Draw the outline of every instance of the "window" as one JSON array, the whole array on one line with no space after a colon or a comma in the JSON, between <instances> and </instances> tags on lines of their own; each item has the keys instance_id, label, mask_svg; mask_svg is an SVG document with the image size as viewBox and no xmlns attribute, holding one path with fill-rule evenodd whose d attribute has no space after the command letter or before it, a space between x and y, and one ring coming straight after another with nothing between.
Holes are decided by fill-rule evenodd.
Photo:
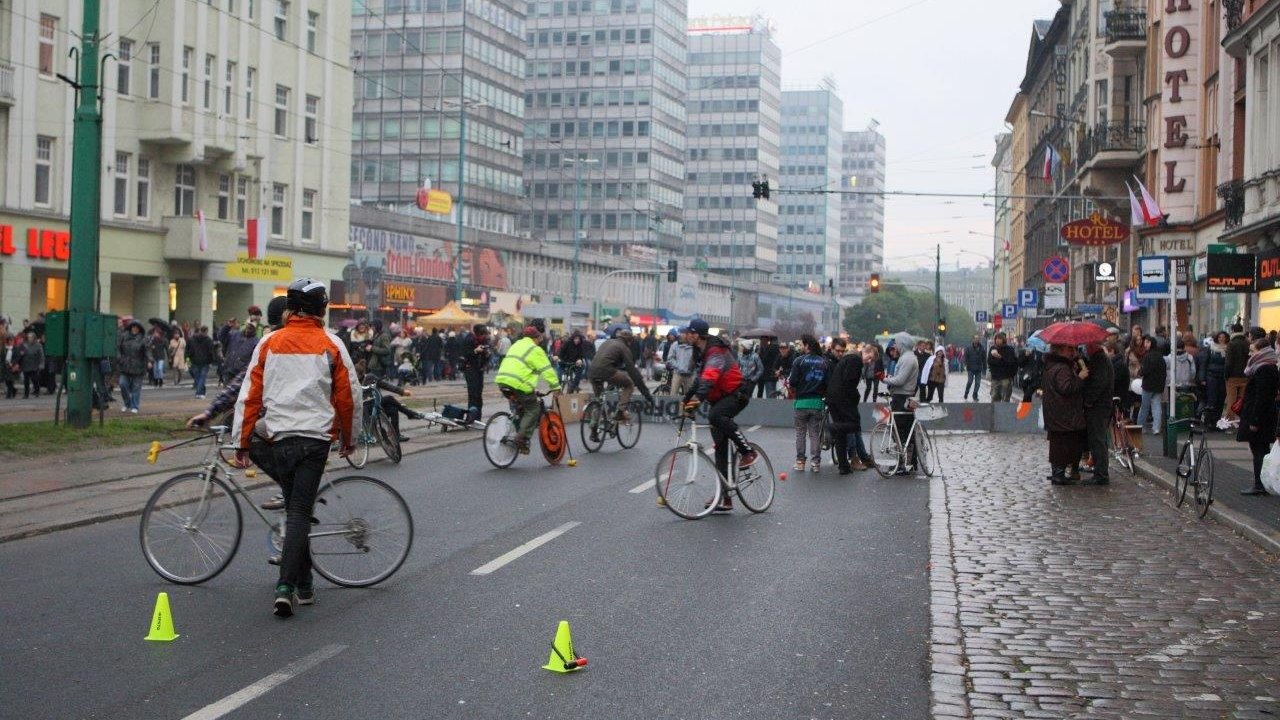
<instances>
[{"instance_id":1,"label":"window","mask_svg":"<svg viewBox=\"0 0 1280 720\"><path fill-rule=\"evenodd\" d=\"M117 152L114 171L114 216L127 216L128 212L129 164L129 153Z\"/></svg>"},{"instance_id":2,"label":"window","mask_svg":"<svg viewBox=\"0 0 1280 720\"><path fill-rule=\"evenodd\" d=\"M317 34L318 30L319 14L315 12L308 12L307 17L306 42L306 47L308 51L314 53L316 52Z\"/></svg>"},{"instance_id":3,"label":"window","mask_svg":"<svg viewBox=\"0 0 1280 720\"><path fill-rule=\"evenodd\" d=\"M41 75L52 76L54 72L55 44L55 36L57 24L57 17L41 14L39 22L39 37L38 70Z\"/></svg>"},{"instance_id":4,"label":"window","mask_svg":"<svg viewBox=\"0 0 1280 720\"><path fill-rule=\"evenodd\" d=\"M289 3L284 0L276 0L276 6L274 20L274 32L276 39L282 41L286 39L287 29L287 19Z\"/></svg>"},{"instance_id":5,"label":"window","mask_svg":"<svg viewBox=\"0 0 1280 720\"><path fill-rule=\"evenodd\" d=\"M145 219L149 217L150 181L150 163L149 159L139 157L137 168L137 181L136 214L139 219Z\"/></svg>"},{"instance_id":6,"label":"window","mask_svg":"<svg viewBox=\"0 0 1280 720\"><path fill-rule=\"evenodd\" d=\"M188 47L184 47L182 53L181 88L181 101L184 105L189 104L190 90L190 79L191 67L194 52L192 48Z\"/></svg>"},{"instance_id":7,"label":"window","mask_svg":"<svg viewBox=\"0 0 1280 720\"><path fill-rule=\"evenodd\" d=\"M311 144L318 143L317 122L319 97L307 95L305 103L305 133L304 138L306 143Z\"/></svg>"},{"instance_id":8,"label":"window","mask_svg":"<svg viewBox=\"0 0 1280 720\"><path fill-rule=\"evenodd\" d=\"M249 19L255 19L255 12L256 0L247 0L247 14Z\"/></svg>"},{"instance_id":9,"label":"window","mask_svg":"<svg viewBox=\"0 0 1280 720\"><path fill-rule=\"evenodd\" d=\"M278 84L276 87L275 108L274 123L274 134L279 137L287 137L287 121L289 94L289 89Z\"/></svg>"},{"instance_id":10,"label":"window","mask_svg":"<svg viewBox=\"0 0 1280 720\"><path fill-rule=\"evenodd\" d=\"M203 107L206 110L212 110L214 106L215 93L216 91L214 80L216 65L216 59L214 55L209 54L205 56L204 69L204 84Z\"/></svg>"},{"instance_id":11,"label":"window","mask_svg":"<svg viewBox=\"0 0 1280 720\"><path fill-rule=\"evenodd\" d=\"M125 97L130 94L130 79L133 42L127 39L121 39L116 53L117 57L117 92L119 96Z\"/></svg>"},{"instance_id":12,"label":"window","mask_svg":"<svg viewBox=\"0 0 1280 720\"><path fill-rule=\"evenodd\" d=\"M304 189L302 199L301 231L300 235L303 240L314 240L314 216L316 191Z\"/></svg>"},{"instance_id":13,"label":"window","mask_svg":"<svg viewBox=\"0 0 1280 720\"><path fill-rule=\"evenodd\" d=\"M270 222L271 226L270 232L273 237L284 237L285 202L286 186L282 184L273 184L271 216Z\"/></svg>"},{"instance_id":14,"label":"window","mask_svg":"<svg viewBox=\"0 0 1280 720\"><path fill-rule=\"evenodd\" d=\"M256 72L256 68L248 67L246 70L245 93L245 119L252 122L254 114L254 95Z\"/></svg>"},{"instance_id":15,"label":"window","mask_svg":"<svg viewBox=\"0 0 1280 720\"><path fill-rule=\"evenodd\" d=\"M195 170L193 165L187 164L177 164L175 167L174 216L194 216L195 181Z\"/></svg>"},{"instance_id":16,"label":"window","mask_svg":"<svg viewBox=\"0 0 1280 720\"><path fill-rule=\"evenodd\" d=\"M226 65L224 83L224 93L223 114L228 117L234 116L234 99L235 95L234 91L237 66L235 62L228 61Z\"/></svg>"},{"instance_id":17,"label":"window","mask_svg":"<svg viewBox=\"0 0 1280 720\"><path fill-rule=\"evenodd\" d=\"M249 179L243 176L239 176L236 182L236 197L235 201L236 207L236 218L237 222L243 224L246 218L247 203Z\"/></svg>"},{"instance_id":18,"label":"window","mask_svg":"<svg viewBox=\"0 0 1280 720\"><path fill-rule=\"evenodd\" d=\"M159 99L160 95L160 91L161 55L159 43L148 43L148 98L153 99Z\"/></svg>"},{"instance_id":19,"label":"window","mask_svg":"<svg viewBox=\"0 0 1280 720\"><path fill-rule=\"evenodd\" d=\"M38 137L36 145L35 190L34 201L36 205L47 206L51 205L51 181L53 146L53 138Z\"/></svg>"},{"instance_id":20,"label":"window","mask_svg":"<svg viewBox=\"0 0 1280 720\"><path fill-rule=\"evenodd\" d=\"M218 179L217 202L217 218L220 220L229 220L231 209L231 176L227 174L219 174Z\"/></svg>"}]
</instances>

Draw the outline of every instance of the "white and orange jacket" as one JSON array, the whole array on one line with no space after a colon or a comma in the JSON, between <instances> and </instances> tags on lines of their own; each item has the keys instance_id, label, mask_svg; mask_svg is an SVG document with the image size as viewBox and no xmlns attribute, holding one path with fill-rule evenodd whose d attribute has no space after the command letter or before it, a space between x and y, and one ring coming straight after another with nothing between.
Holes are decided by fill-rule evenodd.
<instances>
[{"instance_id":1,"label":"white and orange jacket","mask_svg":"<svg viewBox=\"0 0 1280 720\"><path fill-rule=\"evenodd\" d=\"M232 432L240 448L248 449L254 432L272 442L288 437L307 437L332 441L337 438L344 447L352 444L356 434L357 413L362 393L352 361L344 344L315 318L291 316L283 328L267 335L259 342L250 359L245 380L236 402Z\"/></svg>"}]
</instances>

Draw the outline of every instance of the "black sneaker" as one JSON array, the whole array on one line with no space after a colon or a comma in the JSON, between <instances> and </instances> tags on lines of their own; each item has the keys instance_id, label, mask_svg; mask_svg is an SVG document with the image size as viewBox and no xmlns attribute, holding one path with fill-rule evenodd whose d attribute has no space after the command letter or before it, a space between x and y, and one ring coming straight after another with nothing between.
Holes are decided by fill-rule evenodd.
<instances>
[{"instance_id":1,"label":"black sneaker","mask_svg":"<svg viewBox=\"0 0 1280 720\"><path fill-rule=\"evenodd\" d=\"M291 616L294 612L295 596L294 589L288 584L282 583L276 586L273 604L273 612L277 617L286 618Z\"/></svg>"},{"instance_id":2,"label":"black sneaker","mask_svg":"<svg viewBox=\"0 0 1280 720\"><path fill-rule=\"evenodd\" d=\"M278 493L260 504L260 507L265 510L280 510L285 508L285 502L282 493Z\"/></svg>"},{"instance_id":3,"label":"black sneaker","mask_svg":"<svg viewBox=\"0 0 1280 720\"><path fill-rule=\"evenodd\" d=\"M296 594L297 605L310 605L314 604L315 595L313 586L300 584L297 589Z\"/></svg>"}]
</instances>

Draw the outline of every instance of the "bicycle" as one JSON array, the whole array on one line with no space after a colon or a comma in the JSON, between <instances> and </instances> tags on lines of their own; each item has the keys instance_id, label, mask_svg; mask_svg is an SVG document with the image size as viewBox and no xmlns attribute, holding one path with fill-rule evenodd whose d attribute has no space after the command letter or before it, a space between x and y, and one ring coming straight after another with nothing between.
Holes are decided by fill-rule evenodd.
<instances>
[{"instance_id":1,"label":"bicycle","mask_svg":"<svg viewBox=\"0 0 1280 720\"><path fill-rule=\"evenodd\" d=\"M145 560L158 575L175 584L194 585L213 579L229 565L238 548L243 530L243 517L237 493L268 527L268 544L276 554L283 548L285 512L276 510L274 520L253 501L247 488L236 479L236 469L222 454L235 448L224 444L230 427L223 425L210 427L206 435L162 449L155 441L147 460L152 463L161 450L212 439L200 471L182 473L163 482L147 501L140 520L139 537ZM390 578L406 560L413 541L413 520L405 500L382 480L361 476L322 479L313 511L310 554L314 571L332 583L346 587L369 587ZM246 479L256 477L254 470L245 470Z\"/></svg>"},{"instance_id":2,"label":"bicycle","mask_svg":"<svg viewBox=\"0 0 1280 720\"><path fill-rule=\"evenodd\" d=\"M1129 419L1121 407L1121 398L1113 396L1112 452L1118 463L1136 477L1137 471L1136 460L1138 452L1132 441L1130 431L1140 426L1130 424Z\"/></svg>"},{"instance_id":3,"label":"bicycle","mask_svg":"<svg viewBox=\"0 0 1280 720\"><path fill-rule=\"evenodd\" d=\"M1207 444L1207 428L1203 412L1199 418L1187 418L1171 421L1169 425L1188 424L1188 438L1181 444L1175 475L1175 488L1176 504L1179 508L1184 504L1189 486L1192 490L1198 517L1204 518L1213 500L1214 478L1214 461L1212 453Z\"/></svg>"},{"instance_id":4,"label":"bicycle","mask_svg":"<svg viewBox=\"0 0 1280 720\"><path fill-rule=\"evenodd\" d=\"M365 468L369 458L369 448L375 444L380 446L392 462L398 464L402 458L402 452L399 435L392 424L392 420L382 407L382 394L376 379L369 383L362 385L362 400L361 427L355 438L355 451L346 457L346 461L355 469Z\"/></svg>"},{"instance_id":5,"label":"bicycle","mask_svg":"<svg viewBox=\"0 0 1280 720\"><path fill-rule=\"evenodd\" d=\"M580 435L587 452L592 453L599 451L608 437L615 437L623 449L634 448L640 438L643 422L643 406L639 401L631 400L625 409L619 408L619 390L610 386L599 396L591 400L584 409L580 423ZM618 416L623 409L627 414L626 420L620 420Z\"/></svg>"},{"instance_id":6,"label":"bicycle","mask_svg":"<svg viewBox=\"0 0 1280 720\"><path fill-rule=\"evenodd\" d=\"M935 444L932 437L921 423L945 418L948 413L946 407L940 404L921 403L910 397L907 404L911 411L889 411L888 419L879 421L872 430L870 451L878 473L885 478L911 471L907 449L914 442L916 451L916 464L926 477L932 477L940 468ZM901 438L895 418L912 414L912 422L905 441ZM891 397L886 393L881 393L882 398Z\"/></svg>"},{"instance_id":7,"label":"bicycle","mask_svg":"<svg viewBox=\"0 0 1280 720\"><path fill-rule=\"evenodd\" d=\"M495 468L504 469L511 466L519 455L528 453L528 446L521 447L516 439L518 425L521 418L521 411L517 408L511 396L507 396L512 410L495 413L489 419L484 431L483 448L486 457ZM537 392L535 396L539 399L538 408L539 417L537 435L544 457L550 465L556 465L564 458L568 443L564 422L559 410L545 407L543 400L550 392Z\"/></svg>"},{"instance_id":8,"label":"bicycle","mask_svg":"<svg viewBox=\"0 0 1280 720\"><path fill-rule=\"evenodd\" d=\"M770 459L761 446L753 442L750 446L757 455L757 461L747 468L738 468L736 447L731 446L729 463L731 478L725 478L718 470L713 460L705 451L697 436L699 429L709 429L711 425L700 425L694 419L681 415L677 421L677 446L663 455L655 469L655 485L659 498L659 504L663 504L679 517L692 520L700 519L714 511L728 491L734 491L744 506L753 513L764 513L771 505L775 495L775 475ZM687 426L689 430L689 438L682 441Z\"/></svg>"}]
</instances>

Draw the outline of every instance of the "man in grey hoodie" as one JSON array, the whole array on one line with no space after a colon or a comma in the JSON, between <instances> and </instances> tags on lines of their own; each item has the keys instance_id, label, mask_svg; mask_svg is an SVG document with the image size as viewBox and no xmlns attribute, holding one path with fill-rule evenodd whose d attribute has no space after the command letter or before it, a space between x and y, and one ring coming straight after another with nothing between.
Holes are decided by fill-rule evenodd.
<instances>
[{"instance_id":1,"label":"man in grey hoodie","mask_svg":"<svg viewBox=\"0 0 1280 720\"><path fill-rule=\"evenodd\" d=\"M915 341L909 333L901 332L894 336L893 343L887 352L891 358L896 358L897 364L893 375L885 379L885 384L891 396L890 408L898 431L899 439L905 442L914 421L914 413L908 404L916 391L920 369L918 361L913 351ZM894 475L912 475L916 461L915 442L906 449L907 467L899 466Z\"/></svg>"}]
</instances>

